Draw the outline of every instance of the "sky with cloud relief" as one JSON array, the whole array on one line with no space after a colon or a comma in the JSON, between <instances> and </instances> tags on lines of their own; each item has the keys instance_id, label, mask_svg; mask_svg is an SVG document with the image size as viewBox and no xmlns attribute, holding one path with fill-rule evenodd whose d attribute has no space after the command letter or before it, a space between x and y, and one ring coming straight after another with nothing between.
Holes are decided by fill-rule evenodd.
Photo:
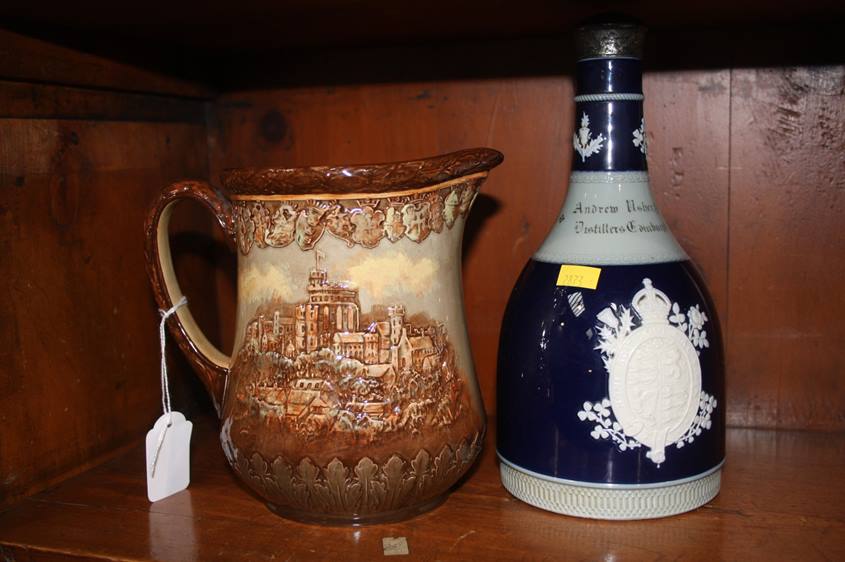
<instances>
[{"instance_id":1,"label":"sky with cloud relief","mask_svg":"<svg viewBox=\"0 0 845 562\"><path fill-rule=\"evenodd\" d=\"M367 249L357 246L350 248L344 243L325 234L316 247L322 252L321 268L327 270L330 281L348 282L350 286L358 288L362 312L366 313L375 305L404 304L409 313L426 312L431 305L431 297L443 290L445 284L453 283L452 278L460 264L451 236L433 236L423 245L404 239L396 243L384 241L375 249ZM273 248L261 249L254 247L246 257L242 256L239 271L239 297L247 308L252 309L271 299L277 298L289 303L304 302L307 297L306 289L308 274L315 264L315 251L301 251L294 243L282 249Z\"/></svg>"}]
</instances>

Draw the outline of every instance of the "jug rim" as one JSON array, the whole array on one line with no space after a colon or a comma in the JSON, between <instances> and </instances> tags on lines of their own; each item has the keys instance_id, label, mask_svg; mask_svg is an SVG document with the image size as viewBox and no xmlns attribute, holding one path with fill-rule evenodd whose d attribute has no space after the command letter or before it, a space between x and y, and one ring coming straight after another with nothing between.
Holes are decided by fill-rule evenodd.
<instances>
[{"instance_id":1,"label":"jug rim","mask_svg":"<svg viewBox=\"0 0 845 562\"><path fill-rule=\"evenodd\" d=\"M361 194L385 194L432 186L473 174L484 173L500 164L504 158L502 153L494 149L481 147L461 150L437 156L413 160L366 164L329 166L317 166L282 168L233 168L222 170L221 180L224 190L233 196L299 196L306 198L313 196Z\"/></svg>"}]
</instances>

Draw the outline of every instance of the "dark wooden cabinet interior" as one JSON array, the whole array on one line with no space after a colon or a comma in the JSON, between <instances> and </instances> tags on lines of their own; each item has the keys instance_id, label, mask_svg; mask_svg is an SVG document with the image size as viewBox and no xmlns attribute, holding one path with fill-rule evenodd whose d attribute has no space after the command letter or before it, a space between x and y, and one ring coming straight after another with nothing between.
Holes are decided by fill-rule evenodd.
<instances>
[{"instance_id":1,"label":"dark wooden cabinet interior","mask_svg":"<svg viewBox=\"0 0 845 562\"><path fill-rule=\"evenodd\" d=\"M721 531L747 516L751 544L783 531L819 548L803 559L844 557L845 494L835 481L827 494L816 488L842 471L842 433L845 429L845 337L842 330L845 259L845 51L841 45L844 6L839 2L723 2L677 6L667 2L438 2L427 4L325 1L172 6L163 17L153 7L108 5L81 16L78 5L41 2L0 7L0 222L0 546L13 559L41 559L66 547L73 556L186 559L182 537L168 537L171 550L141 552L84 534L58 506L77 501L146 517L141 475L130 471L138 443L159 413L157 313L144 273L142 227L147 207L160 187L186 177L212 180L226 167L356 163L407 159L486 145L504 152L505 162L492 173L469 220L464 252L465 307L478 376L489 415L495 415L495 365L499 323L513 281L551 226L565 194L573 127L570 28L583 18L607 9L624 9L653 28L647 47L645 87L651 179L657 202L679 240L701 269L715 300L727 346L728 406L735 483L758 471L787 495L728 486L712 506L689 516L632 526L591 523L543 514L509 499L497 482L491 442L480 469L442 509L445 525L458 529L477 514L489 527L449 548L429 548L426 558L510 558L514 552L482 544L503 538L555 559L554 544L592 559L647 539L652 545L619 553L651 559L684 546L664 533L689 534L691 541L720 541ZM178 208L172 229L178 274L196 317L214 342L229 352L234 338L235 256L202 208L187 204ZM219 528L249 536L252 517L258 522L256 555L269 555L270 529L332 542L325 552L370 559L381 553L346 542L353 531L317 530L277 522L226 475L214 440L205 435L190 497L209 503L211 494L224 489L244 511ZM169 353L175 407L202 420L211 436L210 405L183 357ZM53 538L39 545L39 520L47 513L54 532L78 533L86 548ZM419 523L438 541L454 541L473 527L448 535L434 511ZM737 558L754 550L715 552L694 546L689 557ZM760 452L758 443L788 443L786 457ZM580 532L595 538L605 549L585 549ZM205 527L189 541L221 540ZM295 558L320 558L322 554L294 548ZM813 480L800 471L803 462L818 469ZM413 523L389 529L410 534ZM783 474L764 464L784 462Z\"/></svg>"}]
</instances>

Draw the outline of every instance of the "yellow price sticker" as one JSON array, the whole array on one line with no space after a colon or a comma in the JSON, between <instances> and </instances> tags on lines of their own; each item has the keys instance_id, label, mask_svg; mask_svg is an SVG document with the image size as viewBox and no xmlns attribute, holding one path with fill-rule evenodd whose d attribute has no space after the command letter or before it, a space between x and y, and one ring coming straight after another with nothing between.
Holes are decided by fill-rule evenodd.
<instances>
[{"instance_id":1,"label":"yellow price sticker","mask_svg":"<svg viewBox=\"0 0 845 562\"><path fill-rule=\"evenodd\" d=\"M577 265L569 265L563 264L560 268L556 284L559 286L567 286L591 289L596 289L602 268Z\"/></svg>"}]
</instances>

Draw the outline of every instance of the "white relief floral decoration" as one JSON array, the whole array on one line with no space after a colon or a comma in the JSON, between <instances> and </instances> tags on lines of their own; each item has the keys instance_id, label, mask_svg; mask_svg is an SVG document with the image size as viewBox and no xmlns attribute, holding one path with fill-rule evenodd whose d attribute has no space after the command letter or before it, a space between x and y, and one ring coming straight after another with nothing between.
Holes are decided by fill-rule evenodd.
<instances>
[{"instance_id":1,"label":"white relief floral decoration","mask_svg":"<svg viewBox=\"0 0 845 562\"><path fill-rule=\"evenodd\" d=\"M647 140L645 134L644 123L644 119L641 119L641 124L639 128L633 131L633 145L639 148L642 154L647 154Z\"/></svg>"}]
</instances>

